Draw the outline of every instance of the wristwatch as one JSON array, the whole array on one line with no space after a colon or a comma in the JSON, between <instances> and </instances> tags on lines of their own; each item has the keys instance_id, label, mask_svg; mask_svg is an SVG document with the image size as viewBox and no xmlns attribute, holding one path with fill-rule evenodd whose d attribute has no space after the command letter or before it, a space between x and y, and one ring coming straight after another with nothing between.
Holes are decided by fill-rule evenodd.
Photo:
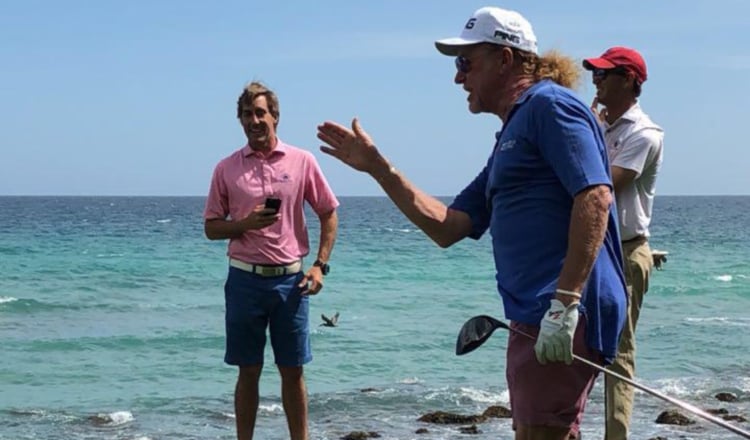
<instances>
[{"instance_id":1,"label":"wristwatch","mask_svg":"<svg viewBox=\"0 0 750 440\"><path fill-rule=\"evenodd\" d=\"M320 267L322 273L325 277L329 272L330 270L330 266L326 263L323 262L318 259L313 263L313 267L314 266Z\"/></svg>"}]
</instances>

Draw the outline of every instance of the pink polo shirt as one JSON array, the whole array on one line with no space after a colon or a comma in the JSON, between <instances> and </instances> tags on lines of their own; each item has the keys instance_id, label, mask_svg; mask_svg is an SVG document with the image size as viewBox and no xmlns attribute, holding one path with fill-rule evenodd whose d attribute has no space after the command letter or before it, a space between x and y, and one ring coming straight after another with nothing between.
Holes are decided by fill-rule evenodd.
<instances>
[{"instance_id":1,"label":"pink polo shirt","mask_svg":"<svg viewBox=\"0 0 750 440\"><path fill-rule=\"evenodd\" d=\"M247 145L219 162L215 168L204 212L204 219L243 219L258 205L263 204L268 196L281 198L280 219L271 226L257 230L248 230L239 238L229 239L228 256L247 263L262 264L284 264L296 261L309 253L309 242L304 213L303 203L307 202L316 213L325 214L337 208L339 203L328 184L314 156L309 152L284 143L279 139L275 149L265 157L255 152Z\"/></svg>"}]
</instances>

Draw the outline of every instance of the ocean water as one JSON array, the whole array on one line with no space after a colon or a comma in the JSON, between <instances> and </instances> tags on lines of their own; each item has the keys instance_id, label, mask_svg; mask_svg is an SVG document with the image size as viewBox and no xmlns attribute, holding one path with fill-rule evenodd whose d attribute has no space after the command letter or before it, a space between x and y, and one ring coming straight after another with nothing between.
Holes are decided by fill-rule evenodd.
<instances>
[{"instance_id":1,"label":"ocean water","mask_svg":"<svg viewBox=\"0 0 750 440\"><path fill-rule=\"evenodd\" d=\"M136 439L234 439L233 388L237 370L223 363L223 284L226 273L225 242L210 242L202 236L202 197L0 197L0 439ZM491 405L509 405L504 376L506 335L501 329L479 350L458 358L454 353L456 334L465 320L481 313L503 318L501 304L494 287L490 239L467 240L449 249L438 249L384 198L343 197L340 212L340 231L324 290L311 301L313 362L306 366L312 440L338 439L352 431L375 431L384 439L513 439L509 418L478 424L479 435L460 434L459 426L418 423L420 415L437 410L476 415ZM703 408L722 408L750 419L750 197L664 197L657 198L651 247L670 252L664 270L655 272L638 327L638 383ZM657 415L672 405L637 391L632 438L732 439L738 435L702 420L686 428L655 424ZM256 439L288 439L280 398L279 379L268 346L256 432ZM593 392L583 424L583 438L603 438L603 394L600 380ZM339 327L320 327L320 315L340 312ZM720 403L713 395L726 390L739 396L738 402ZM314 250L317 246L318 226L315 217L308 216ZM750 422L731 422L749 431Z\"/></svg>"}]
</instances>

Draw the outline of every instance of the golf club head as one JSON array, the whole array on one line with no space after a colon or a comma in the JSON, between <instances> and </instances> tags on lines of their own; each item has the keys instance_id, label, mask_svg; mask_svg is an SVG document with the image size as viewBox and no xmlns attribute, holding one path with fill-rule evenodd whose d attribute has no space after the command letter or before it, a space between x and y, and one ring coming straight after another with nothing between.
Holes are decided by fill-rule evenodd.
<instances>
[{"instance_id":1,"label":"golf club head","mask_svg":"<svg viewBox=\"0 0 750 440\"><path fill-rule=\"evenodd\" d=\"M478 315L465 322L458 335L456 346L456 354L461 355L471 352L483 344L493 333L498 328L503 328L509 331L535 340L535 337L516 328L512 328L503 322L486 315ZM733 425L695 406L659 392L615 372L585 358L573 354L573 358L590 366L609 376L613 377L658 398L673 404L715 424L742 436L743 438L750 439L750 432Z\"/></svg>"},{"instance_id":2,"label":"golf club head","mask_svg":"<svg viewBox=\"0 0 750 440\"><path fill-rule=\"evenodd\" d=\"M502 323L491 317L486 315L480 315L472 318L465 322L459 332L456 344L456 355L463 355L474 350L483 344Z\"/></svg>"}]
</instances>

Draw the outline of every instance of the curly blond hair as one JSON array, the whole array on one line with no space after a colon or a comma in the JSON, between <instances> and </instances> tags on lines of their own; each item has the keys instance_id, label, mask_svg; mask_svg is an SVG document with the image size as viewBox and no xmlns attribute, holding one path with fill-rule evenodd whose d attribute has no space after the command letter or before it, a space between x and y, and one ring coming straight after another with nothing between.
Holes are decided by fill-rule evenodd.
<instances>
[{"instance_id":1,"label":"curly blond hair","mask_svg":"<svg viewBox=\"0 0 750 440\"><path fill-rule=\"evenodd\" d=\"M572 58L564 55L558 51L554 50L549 51L540 56L532 53L514 49L514 59L517 59L524 74L533 76L534 82L537 82L548 79L566 88L574 89L579 86L581 78L581 68L577 62Z\"/></svg>"}]
</instances>

